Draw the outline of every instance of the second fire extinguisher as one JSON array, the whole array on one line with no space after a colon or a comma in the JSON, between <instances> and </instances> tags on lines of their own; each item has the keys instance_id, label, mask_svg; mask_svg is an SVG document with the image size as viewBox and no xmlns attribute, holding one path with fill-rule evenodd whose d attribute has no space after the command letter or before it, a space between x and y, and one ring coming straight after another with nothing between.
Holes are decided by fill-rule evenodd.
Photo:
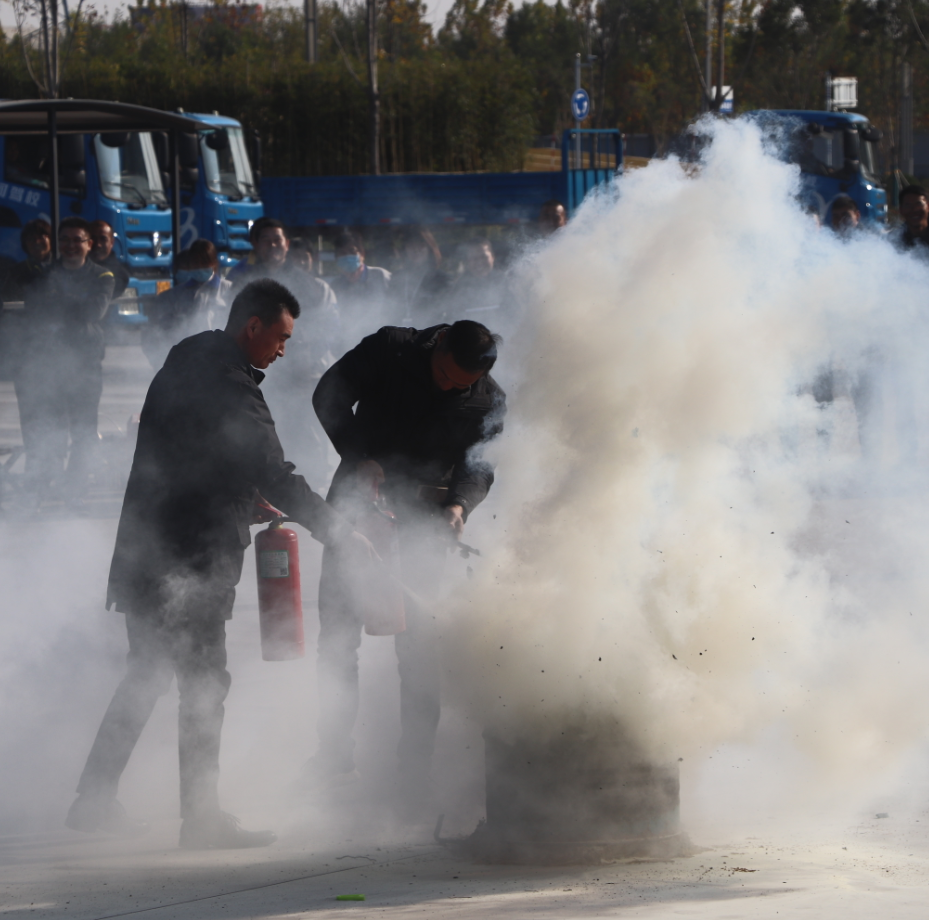
<instances>
[{"instance_id":1,"label":"second fire extinguisher","mask_svg":"<svg viewBox=\"0 0 929 920\"><path fill-rule=\"evenodd\" d=\"M282 526L287 520L282 517L271 522L267 528L256 535L255 544L258 580L259 614L263 660L274 661L295 659L304 657L304 631L300 579L297 532Z\"/></svg>"}]
</instances>

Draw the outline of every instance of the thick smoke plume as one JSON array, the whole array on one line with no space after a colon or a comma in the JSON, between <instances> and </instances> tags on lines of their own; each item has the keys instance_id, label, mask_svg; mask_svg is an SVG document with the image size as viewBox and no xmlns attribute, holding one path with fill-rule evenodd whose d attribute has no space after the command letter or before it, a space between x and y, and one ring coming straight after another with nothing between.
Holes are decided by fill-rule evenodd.
<instances>
[{"instance_id":1,"label":"thick smoke plume","mask_svg":"<svg viewBox=\"0 0 929 920\"><path fill-rule=\"evenodd\" d=\"M719 744L771 740L813 765L810 773L840 786L885 771L926 734L929 693L925 636L927 523L912 509L924 502L927 325L925 264L872 231L844 239L819 226L799 207L800 172L776 157L752 123L703 123L713 141L697 169L669 159L623 177L617 195L586 204L572 225L523 269L529 291L521 325L509 338L505 359L518 368L505 435L496 448L499 486L494 503L497 529L482 537L489 560L451 605L447 664L453 698L492 731L505 737L556 735L591 718L618 718L646 756L659 760L705 756Z\"/></svg>"}]
</instances>

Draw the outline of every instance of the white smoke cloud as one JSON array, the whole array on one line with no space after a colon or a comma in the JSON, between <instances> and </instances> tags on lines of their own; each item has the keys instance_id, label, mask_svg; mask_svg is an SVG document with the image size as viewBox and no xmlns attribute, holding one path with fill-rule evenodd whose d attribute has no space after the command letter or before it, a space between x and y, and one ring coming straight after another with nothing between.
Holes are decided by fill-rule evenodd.
<instances>
[{"instance_id":1,"label":"white smoke cloud","mask_svg":"<svg viewBox=\"0 0 929 920\"><path fill-rule=\"evenodd\" d=\"M928 272L915 255L899 253L875 232L845 240L817 227L798 205L799 171L767 153L757 127L740 121L702 124L713 141L698 171L670 158L622 178L618 198L605 195L584 205L574 222L523 269L531 289L521 326L509 339L502 361L515 366L506 431L498 446L497 536L483 535L487 563L451 603L446 657L451 698L493 731L511 736L553 734L590 715L618 716L648 757L695 758L721 745L777 735L810 765L810 775L844 789L893 766L924 737L927 720L925 522L919 520L924 491L927 327L924 304ZM832 367L834 400L818 405L810 385ZM873 409L864 419L861 380L872 381Z\"/></svg>"}]
</instances>

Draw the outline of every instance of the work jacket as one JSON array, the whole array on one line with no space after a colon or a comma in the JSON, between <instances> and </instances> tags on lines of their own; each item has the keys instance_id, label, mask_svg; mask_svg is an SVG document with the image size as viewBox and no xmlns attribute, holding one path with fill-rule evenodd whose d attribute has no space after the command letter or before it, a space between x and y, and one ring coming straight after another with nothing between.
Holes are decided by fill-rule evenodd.
<instances>
[{"instance_id":1,"label":"work jacket","mask_svg":"<svg viewBox=\"0 0 929 920\"><path fill-rule=\"evenodd\" d=\"M103 324L112 297L114 277L112 272L88 259L81 268L70 270L57 263L24 290L24 319L28 348L35 354L47 356L56 363L70 359L82 364L92 364L102 362L105 352L105 344Z\"/></svg>"},{"instance_id":2,"label":"work jacket","mask_svg":"<svg viewBox=\"0 0 929 920\"><path fill-rule=\"evenodd\" d=\"M221 330L192 335L175 346L151 384L141 413L137 445L124 500L109 579L108 606L115 602L118 610L143 613L180 609L182 617L230 617L235 586L240 578L244 552L250 541L249 527L256 491L323 541L336 540L351 530L284 458L273 420L258 385L265 375L252 367L232 337ZM178 593L191 592L190 598L178 597Z\"/></svg>"},{"instance_id":3,"label":"work jacket","mask_svg":"<svg viewBox=\"0 0 929 920\"><path fill-rule=\"evenodd\" d=\"M321 423L342 459L327 500L338 502L350 487L350 475L360 460L371 459L379 463L385 473L384 494L396 504L412 502L426 494L436 495L434 487L443 488L441 505L461 504L465 518L486 496L494 480L493 468L481 458L479 446L502 432L506 395L488 374L465 390L441 391L432 380L430 360L443 325L423 330L388 326L365 338L324 373L314 393L313 404Z\"/></svg>"}]
</instances>

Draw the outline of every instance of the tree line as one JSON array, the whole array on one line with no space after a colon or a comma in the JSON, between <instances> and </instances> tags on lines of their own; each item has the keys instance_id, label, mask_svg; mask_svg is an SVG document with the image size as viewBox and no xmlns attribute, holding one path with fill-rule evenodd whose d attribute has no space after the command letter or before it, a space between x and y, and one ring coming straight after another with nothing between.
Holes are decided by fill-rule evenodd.
<instances>
[{"instance_id":1,"label":"tree line","mask_svg":"<svg viewBox=\"0 0 929 920\"><path fill-rule=\"evenodd\" d=\"M429 25L423 0L321 0L318 7L316 63L306 62L303 11L291 6L270 6L261 11L222 3L209 7L150 0L111 22L79 7L64 15L54 0L16 0L24 26L19 34L0 40L0 78L7 99L52 95L118 100L191 112L218 112L237 118L262 136L265 174L288 175L521 169L534 140L573 126L569 103L578 53L593 107L585 126L653 135L660 151L702 111L719 107L713 85L733 85L736 112L756 108L823 108L825 73L858 77L860 110L885 132L885 169L895 168L900 127L902 64L912 64L917 128L929 125L929 0L559 0L553 6L540 0L456 0L440 28ZM49 44L55 44L55 79L46 72Z\"/></svg>"}]
</instances>

